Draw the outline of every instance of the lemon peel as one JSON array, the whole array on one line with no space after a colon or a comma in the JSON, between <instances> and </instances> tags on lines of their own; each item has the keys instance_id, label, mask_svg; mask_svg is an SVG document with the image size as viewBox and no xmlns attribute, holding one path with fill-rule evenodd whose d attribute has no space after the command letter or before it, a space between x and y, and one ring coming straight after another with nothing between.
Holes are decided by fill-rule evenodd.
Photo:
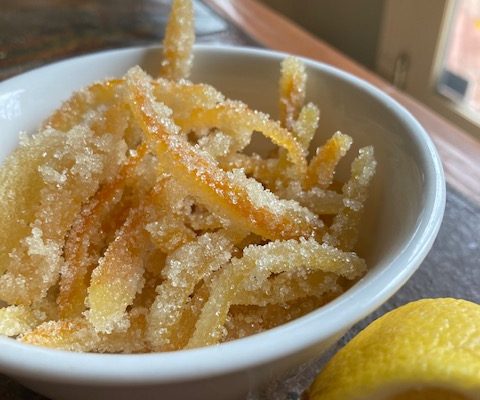
<instances>
[{"instance_id":1,"label":"lemon peel","mask_svg":"<svg viewBox=\"0 0 480 400\"><path fill-rule=\"evenodd\" d=\"M389 400L457 400L480 399L480 305L464 300L447 298L417 300L391 311L370 324L333 357L311 386L309 393L309 400L364 400L368 399Z\"/></svg>"}]
</instances>

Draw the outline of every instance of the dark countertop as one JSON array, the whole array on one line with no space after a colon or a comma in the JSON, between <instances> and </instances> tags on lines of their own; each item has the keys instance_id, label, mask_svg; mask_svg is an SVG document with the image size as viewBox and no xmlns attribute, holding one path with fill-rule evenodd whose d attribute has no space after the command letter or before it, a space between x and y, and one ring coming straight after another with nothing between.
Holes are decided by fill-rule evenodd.
<instances>
[{"instance_id":1,"label":"dark countertop","mask_svg":"<svg viewBox=\"0 0 480 400\"><path fill-rule=\"evenodd\" d=\"M101 50L144 45L161 44L170 6L170 0L100 0L2 0L0 7L0 81L47 63L79 55ZM232 25L221 18L198 0L195 4L197 43L225 43L253 46L254 42Z\"/></svg>"},{"instance_id":2,"label":"dark countertop","mask_svg":"<svg viewBox=\"0 0 480 400\"><path fill-rule=\"evenodd\" d=\"M110 0L97 1L93 0L2 0L0 11L0 81L22 72L56 60L103 49L160 43L163 35L169 1L160 0L125 0L121 2ZM249 400L290 400L299 399L301 393L309 384L326 360L370 321L389 310L413 300L426 297L457 297L480 303L480 207L460 193L448 186L445 217L437 239L431 251L419 269L403 288L378 310L352 328L337 345L321 358L299 368L277 382L271 382L263 391L249 395ZM255 45L254 41L234 26L214 13L203 4L197 2L197 41L201 43L223 43L243 45ZM45 398L32 392L4 376L0 376L0 398L6 400L39 400Z\"/></svg>"}]
</instances>

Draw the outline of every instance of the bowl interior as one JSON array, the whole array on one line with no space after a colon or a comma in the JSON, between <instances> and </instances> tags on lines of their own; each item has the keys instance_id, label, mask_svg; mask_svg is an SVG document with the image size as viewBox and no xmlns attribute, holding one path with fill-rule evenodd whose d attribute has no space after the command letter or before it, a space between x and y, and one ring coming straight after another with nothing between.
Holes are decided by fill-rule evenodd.
<instances>
[{"instance_id":1,"label":"bowl interior","mask_svg":"<svg viewBox=\"0 0 480 400\"><path fill-rule=\"evenodd\" d=\"M425 179L422 150L411 133L411 127L381 100L360 86L356 86L328 67L319 68L319 64L306 61L308 74L307 93L307 102L313 102L320 107L320 120L319 129L311 145L311 153L337 130L354 137L354 146L340 164L336 177L343 182L348 180L351 162L361 147L373 144L378 165L363 220L358 251L373 268L390 263L398 254L400 249L410 240L425 206ZM208 57L197 59L192 80L197 81L207 81L233 99L241 99L254 108L268 113L276 118L278 113L278 82L280 75L280 57L259 58L256 54L245 55L217 54L214 62ZM259 153L268 154L271 144L257 135L252 147Z\"/></svg>"},{"instance_id":2,"label":"bowl interior","mask_svg":"<svg viewBox=\"0 0 480 400\"><path fill-rule=\"evenodd\" d=\"M312 145L314 149L338 130L354 137L354 146L339 167L338 178L343 181L348 178L351 161L361 146L374 145L378 165L362 225L359 252L367 261L371 269L365 278L340 299L298 322L294 321L287 327L276 328L276 339L283 344L275 349L265 345L271 338L269 332L238 341L251 344L250 350L242 355L244 366L256 360L293 352L299 348L327 338L351 325L383 302L399 288L417 267L430 247L438 230L443 211L445 193L442 169L435 149L418 123L391 99L367 84L349 75L322 64L306 61L308 72L307 100L316 103L321 109L320 127ZM0 122L2 139L0 147L0 162L17 144L19 131L33 132L42 120L70 96L72 92L100 79L122 75L133 65L139 64L154 76L158 69L159 49L130 49L100 53L49 66L0 83ZM276 116L278 99L277 85L280 72L280 62L285 56L278 53L247 49L205 47L199 46L196 51L195 65L191 80L212 84L231 98L244 100L252 107ZM310 328L300 341L289 341L292 329L310 324ZM254 146L257 152L267 151L269 145L267 141L258 140ZM226 356L226 348L238 351L240 344L226 343L222 357ZM191 350L204 361L204 350ZM118 366L127 369L127 361L119 361ZM112 370L104 372L113 374L117 367L112 366ZM227 369L225 362L217 368ZM323 316L332 320L318 321ZM343 312L337 313L340 306Z\"/></svg>"}]
</instances>

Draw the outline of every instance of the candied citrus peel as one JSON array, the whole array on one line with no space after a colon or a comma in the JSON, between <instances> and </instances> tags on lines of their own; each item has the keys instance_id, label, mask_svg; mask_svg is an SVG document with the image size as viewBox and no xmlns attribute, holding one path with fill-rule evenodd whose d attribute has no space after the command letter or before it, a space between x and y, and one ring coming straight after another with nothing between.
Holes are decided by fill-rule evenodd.
<instances>
[{"instance_id":1,"label":"candied citrus peel","mask_svg":"<svg viewBox=\"0 0 480 400\"><path fill-rule=\"evenodd\" d=\"M376 164L371 147L362 148L351 166L351 176L340 191L333 174L352 143L351 137L336 132L307 163L312 140L318 126L320 112L316 104L305 103L307 75L300 59L287 58L282 64L279 86L280 122L240 102L228 99L212 85L189 82L194 37L193 4L188 0L174 0L164 43L161 77L154 79L135 66L124 77L98 82L76 93L46 120L38 135L21 137L21 145L0 168L0 329L0 333L31 344L74 351L131 353L175 350L210 345L256 333L297 318L340 295L366 272L365 261L353 252L360 230L362 213ZM249 151L252 134L261 133L278 148L266 157Z\"/></svg>"},{"instance_id":2,"label":"candied citrus peel","mask_svg":"<svg viewBox=\"0 0 480 400\"><path fill-rule=\"evenodd\" d=\"M192 49L195 39L195 31L193 14L194 12L192 0L174 0L172 4L171 13L166 29L165 36L163 43L163 58L160 73L163 77L174 80L178 80L182 78L187 78L190 72L193 60Z\"/></svg>"},{"instance_id":3,"label":"candied citrus peel","mask_svg":"<svg viewBox=\"0 0 480 400\"><path fill-rule=\"evenodd\" d=\"M127 178L132 174L132 170L136 167L146 154L147 147L142 143L123 165L115 179L104 184L86 204L73 223L65 242L64 250L65 264L61 271L58 299L59 311L62 318L71 318L79 316L85 309L84 301L87 291L91 272L98 261L103 246L105 246L104 240L100 239L102 235L102 222L107 218L111 218L114 208L121 199L125 186ZM118 227L113 223L112 230Z\"/></svg>"},{"instance_id":4,"label":"candied citrus peel","mask_svg":"<svg viewBox=\"0 0 480 400\"><path fill-rule=\"evenodd\" d=\"M215 127L234 136L241 145L237 150L241 150L249 143L252 132L256 131L261 133L268 138L275 144L286 150L288 159L297 167L299 174L304 174L306 169L306 163L303 149L294 136L286 129L281 127L279 123L270 119L266 114L249 109L244 103L228 101L218 104L214 108L199 110L193 110L191 115L182 120L176 119L176 122L183 128L187 130L193 127L201 128L204 127Z\"/></svg>"},{"instance_id":5,"label":"candied citrus peel","mask_svg":"<svg viewBox=\"0 0 480 400\"><path fill-rule=\"evenodd\" d=\"M217 167L213 161L199 152L178 134L179 129L170 118L170 111L154 102L151 85L146 74L138 68L132 68L127 75L127 82L129 87L132 111L144 131L147 140L154 143L160 163L192 196L196 197L207 207L222 215L244 230L251 231L269 239L286 238L284 239L313 235L320 227L319 222L312 213L292 202L280 200L272 193L265 190L253 181L248 181L242 171L226 172Z\"/></svg>"},{"instance_id":6,"label":"candied citrus peel","mask_svg":"<svg viewBox=\"0 0 480 400\"><path fill-rule=\"evenodd\" d=\"M60 131L66 132L75 126L82 122L88 112L97 107L103 104L111 104L114 102L118 87L123 79L112 79L102 82L97 82L85 89L77 92L49 117L44 123L44 127L51 127Z\"/></svg>"},{"instance_id":7,"label":"candied citrus peel","mask_svg":"<svg viewBox=\"0 0 480 400\"><path fill-rule=\"evenodd\" d=\"M311 189L313 187L317 187L321 189L326 189L332 184L336 166L338 163L345 155L352 143L351 137L340 132L336 132L323 146L318 149L316 154L309 163L307 172L303 184L307 189Z\"/></svg>"},{"instance_id":8,"label":"candied citrus peel","mask_svg":"<svg viewBox=\"0 0 480 400\"><path fill-rule=\"evenodd\" d=\"M201 312L194 332L187 347L197 347L210 345L221 341L224 327L230 306L237 303L243 304L242 297L263 287L268 278L273 274L278 274L297 270L312 271L333 272L348 279L354 279L362 275L366 269L365 262L354 253L346 253L325 244L320 244L312 238L306 239L269 242L265 245L254 245L246 247L241 258L232 260L230 264L221 271L212 287L209 298Z\"/></svg>"},{"instance_id":9,"label":"candied citrus peel","mask_svg":"<svg viewBox=\"0 0 480 400\"><path fill-rule=\"evenodd\" d=\"M297 58L290 56L285 59L281 64L281 76L279 85L280 97L279 104L280 116L280 120L285 127L291 130L294 125L294 121L297 119L305 100L306 90L306 85L307 77L304 64Z\"/></svg>"}]
</instances>

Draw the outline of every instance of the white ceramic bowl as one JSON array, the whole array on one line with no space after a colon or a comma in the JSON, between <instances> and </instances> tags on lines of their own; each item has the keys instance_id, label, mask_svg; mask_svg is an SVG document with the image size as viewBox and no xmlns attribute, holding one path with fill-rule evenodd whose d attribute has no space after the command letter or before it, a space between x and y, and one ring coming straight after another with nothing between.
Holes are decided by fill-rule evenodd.
<instances>
[{"instance_id":1,"label":"white ceramic bowl","mask_svg":"<svg viewBox=\"0 0 480 400\"><path fill-rule=\"evenodd\" d=\"M368 274L346 293L322 308L287 324L257 335L212 347L160 354L124 355L79 354L52 350L21 344L7 338L0 338L0 372L9 375L33 389L54 399L240 399L248 392L283 371L317 356L340 337L349 327L381 305L405 283L427 254L439 229L445 204L445 185L441 164L434 146L421 126L405 109L385 94L360 79L326 65L306 60L309 77L307 98L321 107L321 123L315 146L337 130L350 134L355 139L355 147L371 144L375 146L378 168L368 204L360 248L370 267ZM99 53L53 64L0 83L0 124L1 128L0 161L16 146L19 131L32 132L44 118L74 91L96 80L124 74L129 67L139 64L155 75L159 54L159 48L134 48ZM196 46L193 80L211 83L230 97L243 99L253 107L276 114L279 65L285 54L248 48ZM346 175L350 163L342 162L340 174Z\"/></svg>"}]
</instances>

